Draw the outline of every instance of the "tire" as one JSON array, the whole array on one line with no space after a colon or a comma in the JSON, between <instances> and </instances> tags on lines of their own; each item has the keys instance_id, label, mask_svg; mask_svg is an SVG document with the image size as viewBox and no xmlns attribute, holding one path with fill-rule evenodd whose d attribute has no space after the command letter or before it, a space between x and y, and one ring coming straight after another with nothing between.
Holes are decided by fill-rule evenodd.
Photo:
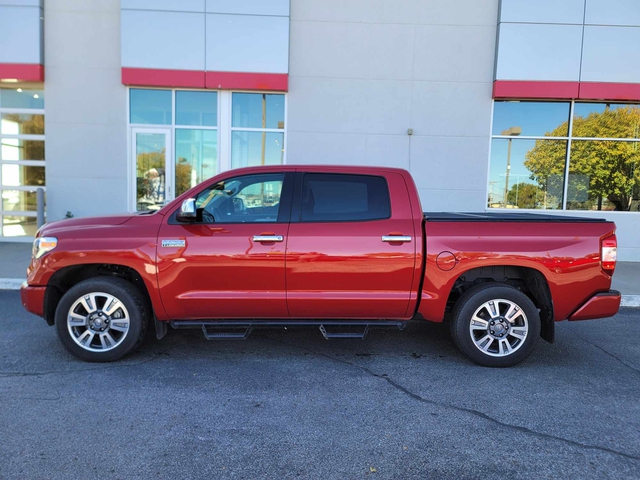
<instances>
[{"instance_id":1,"label":"tire","mask_svg":"<svg viewBox=\"0 0 640 480\"><path fill-rule=\"evenodd\" d=\"M488 367L508 367L520 363L532 353L540 335L540 320L538 310L529 297L516 288L502 284L482 284L474 287L464 293L456 303L451 324L451 332L455 343L464 354L476 363Z\"/></svg>"},{"instance_id":2,"label":"tire","mask_svg":"<svg viewBox=\"0 0 640 480\"><path fill-rule=\"evenodd\" d=\"M56 330L62 343L71 354L82 360L89 362L110 362L120 359L132 351L142 342L147 328L150 310L144 297L135 286L123 279L114 277L97 277L80 282L66 292L57 306L55 317Z\"/></svg>"}]
</instances>

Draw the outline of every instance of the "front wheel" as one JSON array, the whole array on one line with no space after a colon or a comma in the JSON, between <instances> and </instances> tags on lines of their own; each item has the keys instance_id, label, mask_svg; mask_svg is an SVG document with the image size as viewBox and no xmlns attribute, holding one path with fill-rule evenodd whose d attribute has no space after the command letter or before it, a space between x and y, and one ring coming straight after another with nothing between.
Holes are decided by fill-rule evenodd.
<instances>
[{"instance_id":1,"label":"front wheel","mask_svg":"<svg viewBox=\"0 0 640 480\"><path fill-rule=\"evenodd\" d=\"M529 356L535 347L540 333L540 320L538 310L529 297L516 288L501 284L483 284L472 288L463 294L456 304L451 325L451 330L454 341L460 350L472 360L480 365L492 367L508 367L519 363Z\"/></svg>"},{"instance_id":2,"label":"front wheel","mask_svg":"<svg viewBox=\"0 0 640 480\"><path fill-rule=\"evenodd\" d=\"M69 352L80 359L91 362L107 362L120 359L135 348L142 340L146 332L148 311L144 298L136 287L123 279L112 277L97 277L80 282L65 293L58 305L55 315L56 328L60 339Z\"/></svg>"}]
</instances>

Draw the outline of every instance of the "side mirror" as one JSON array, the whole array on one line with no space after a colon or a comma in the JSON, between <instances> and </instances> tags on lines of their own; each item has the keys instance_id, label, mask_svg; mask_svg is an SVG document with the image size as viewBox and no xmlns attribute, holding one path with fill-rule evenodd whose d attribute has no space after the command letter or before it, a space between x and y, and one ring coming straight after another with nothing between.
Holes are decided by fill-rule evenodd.
<instances>
[{"instance_id":1,"label":"side mirror","mask_svg":"<svg viewBox=\"0 0 640 480\"><path fill-rule=\"evenodd\" d=\"M188 198L183 201L180 209L176 215L176 220L179 222L189 223L195 221L197 216L196 209L196 202L194 198Z\"/></svg>"}]
</instances>

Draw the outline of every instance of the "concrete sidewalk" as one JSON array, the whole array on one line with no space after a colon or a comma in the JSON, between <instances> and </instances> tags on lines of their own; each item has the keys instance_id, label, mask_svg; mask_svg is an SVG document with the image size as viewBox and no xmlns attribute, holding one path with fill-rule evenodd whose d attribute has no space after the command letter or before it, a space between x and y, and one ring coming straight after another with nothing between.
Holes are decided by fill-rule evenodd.
<instances>
[{"instance_id":1,"label":"concrete sidewalk","mask_svg":"<svg viewBox=\"0 0 640 480\"><path fill-rule=\"evenodd\" d=\"M30 261L31 253L31 244L27 243L0 243L0 290L5 289L18 289L25 278L26 274L26 269ZM640 307L640 263L632 262L618 262L614 276L612 288L619 291L623 294L623 306L633 306Z\"/></svg>"}]
</instances>

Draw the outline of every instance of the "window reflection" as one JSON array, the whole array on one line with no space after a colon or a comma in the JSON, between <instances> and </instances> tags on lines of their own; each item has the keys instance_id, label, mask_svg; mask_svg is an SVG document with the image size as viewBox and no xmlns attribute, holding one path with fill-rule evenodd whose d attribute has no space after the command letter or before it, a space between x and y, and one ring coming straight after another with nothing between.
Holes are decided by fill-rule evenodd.
<instances>
[{"instance_id":1,"label":"window reflection","mask_svg":"<svg viewBox=\"0 0 640 480\"><path fill-rule=\"evenodd\" d=\"M232 98L232 127L251 128L259 128L284 129L284 95L280 94L233 93Z\"/></svg>"},{"instance_id":2,"label":"window reflection","mask_svg":"<svg viewBox=\"0 0 640 480\"><path fill-rule=\"evenodd\" d=\"M282 164L283 160L284 150L283 144L284 140L284 133L276 132L262 132L232 131L232 147L231 152L232 168L237 168L249 166L270 165Z\"/></svg>"},{"instance_id":3,"label":"window reflection","mask_svg":"<svg viewBox=\"0 0 640 480\"><path fill-rule=\"evenodd\" d=\"M208 130L176 129L176 169L175 173L176 191L176 196L181 194L205 180L212 177L217 174L218 159L217 136L217 130Z\"/></svg>"},{"instance_id":4,"label":"window reflection","mask_svg":"<svg viewBox=\"0 0 640 480\"><path fill-rule=\"evenodd\" d=\"M34 140L24 140L16 138L1 138L0 158L5 161L32 160L45 160L45 154L44 141Z\"/></svg>"},{"instance_id":5,"label":"window reflection","mask_svg":"<svg viewBox=\"0 0 640 480\"><path fill-rule=\"evenodd\" d=\"M557 140L499 139L492 139L492 148L489 179L488 204L489 208L562 209L562 201L567 141Z\"/></svg>"},{"instance_id":6,"label":"window reflection","mask_svg":"<svg viewBox=\"0 0 640 480\"><path fill-rule=\"evenodd\" d=\"M1 169L3 186L45 186L45 166L31 166L15 164L3 164Z\"/></svg>"},{"instance_id":7,"label":"window reflection","mask_svg":"<svg viewBox=\"0 0 640 480\"><path fill-rule=\"evenodd\" d=\"M591 210L640 211L640 146L639 142L574 140L572 144L569 173L569 182L567 196L567 208L571 210Z\"/></svg>"},{"instance_id":8,"label":"window reflection","mask_svg":"<svg viewBox=\"0 0 640 480\"><path fill-rule=\"evenodd\" d=\"M640 106L636 105L610 104L576 103L574 109L573 134L571 135L575 137L602 138L619 138L636 139L640 138Z\"/></svg>"},{"instance_id":9,"label":"window reflection","mask_svg":"<svg viewBox=\"0 0 640 480\"><path fill-rule=\"evenodd\" d=\"M172 122L172 95L170 90L162 90L130 89L130 123L137 124L151 124L170 125Z\"/></svg>"},{"instance_id":10,"label":"window reflection","mask_svg":"<svg viewBox=\"0 0 640 480\"><path fill-rule=\"evenodd\" d=\"M37 230L37 218L34 216L14 216L4 215L2 218L2 235L7 237L30 236L34 236Z\"/></svg>"},{"instance_id":11,"label":"window reflection","mask_svg":"<svg viewBox=\"0 0 640 480\"><path fill-rule=\"evenodd\" d=\"M7 211L19 211L24 212L33 211L33 212L37 211L37 194L35 191L13 190L2 190L2 210Z\"/></svg>"},{"instance_id":12,"label":"window reflection","mask_svg":"<svg viewBox=\"0 0 640 480\"><path fill-rule=\"evenodd\" d=\"M507 102L495 102L494 109L493 135L500 135L514 125L519 125L522 129L521 136L545 136L564 137L568 136L568 124L570 108L570 102L542 102L511 101Z\"/></svg>"},{"instance_id":13,"label":"window reflection","mask_svg":"<svg viewBox=\"0 0 640 480\"><path fill-rule=\"evenodd\" d=\"M217 126L217 92L187 91L176 91L176 125L208 126L213 127Z\"/></svg>"}]
</instances>

